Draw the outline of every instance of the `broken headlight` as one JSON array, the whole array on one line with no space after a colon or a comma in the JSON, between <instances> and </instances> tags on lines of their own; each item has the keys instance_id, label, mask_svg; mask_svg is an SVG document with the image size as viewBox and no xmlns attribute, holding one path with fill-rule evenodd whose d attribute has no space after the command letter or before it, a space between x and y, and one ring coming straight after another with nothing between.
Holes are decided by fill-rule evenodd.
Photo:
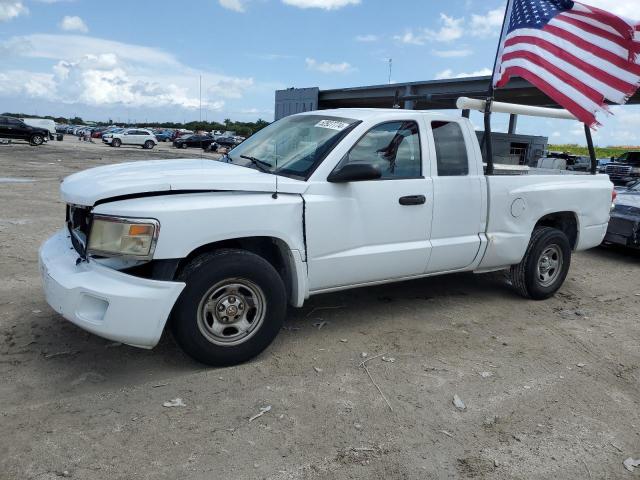
<instances>
[{"instance_id":1,"label":"broken headlight","mask_svg":"<svg viewBox=\"0 0 640 480\"><path fill-rule=\"evenodd\" d=\"M159 221L152 219L137 219L96 215L92 219L87 251L91 255L104 256L108 257L115 256L124 256L135 259L150 260L153 255L160 227Z\"/></svg>"}]
</instances>

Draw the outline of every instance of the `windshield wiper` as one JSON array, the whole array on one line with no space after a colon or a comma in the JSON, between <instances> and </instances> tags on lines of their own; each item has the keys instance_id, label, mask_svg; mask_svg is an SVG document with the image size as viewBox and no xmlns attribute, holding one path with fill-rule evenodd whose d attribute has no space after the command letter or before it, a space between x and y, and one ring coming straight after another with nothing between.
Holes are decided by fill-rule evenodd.
<instances>
[{"instance_id":1,"label":"windshield wiper","mask_svg":"<svg viewBox=\"0 0 640 480\"><path fill-rule=\"evenodd\" d=\"M268 169L274 166L273 165L267 162L261 160L254 157L245 155L241 155L240 158L246 159L248 160L257 167L261 171L265 173L270 173L272 172Z\"/></svg>"}]
</instances>

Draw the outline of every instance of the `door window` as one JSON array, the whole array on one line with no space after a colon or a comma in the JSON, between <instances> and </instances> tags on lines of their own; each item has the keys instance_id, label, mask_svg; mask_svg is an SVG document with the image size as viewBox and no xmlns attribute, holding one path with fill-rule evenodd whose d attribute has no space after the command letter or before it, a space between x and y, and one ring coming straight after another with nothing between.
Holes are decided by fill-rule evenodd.
<instances>
[{"instance_id":1,"label":"door window","mask_svg":"<svg viewBox=\"0 0 640 480\"><path fill-rule=\"evenodd\" d=\"M343 160L340 167L350 163L364 163L378 166L382 173L382 179L398 179L421 178L422 165L419 130L418 124L413 121L398 121L381 124L369 130L351 150Z\"/></svg>"},{"instance_id":2,"label":"door window","mask_svg":"<svg viewBox=\"0 0 640 480\"><path fill-rule=\"evenodd\" d=\"M431 123L435 145L437 164L438 176L465 176L469 174L469 163L466 144L462 130L459 124L455 122L446 122L439 121Z\"/></svg>"}]
</instances>

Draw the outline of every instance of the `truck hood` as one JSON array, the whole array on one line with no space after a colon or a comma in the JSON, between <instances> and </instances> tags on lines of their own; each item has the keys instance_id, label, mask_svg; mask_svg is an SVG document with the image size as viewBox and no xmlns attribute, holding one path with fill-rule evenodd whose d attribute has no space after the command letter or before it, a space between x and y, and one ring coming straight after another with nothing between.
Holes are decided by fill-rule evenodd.
<instances>
[{"instance_id":1,"label":"truck hood","mask_svg":"<svg viewBox=\"0 0 640 480\"><path fill-rule=\"evenodd\" d=\"M245 167L207 159L178 159L172 160L142 161L97 167L74 174L64 179L61 185L62 198L67 203L92 207L98 201L117 197L160 192L179 191L232 191L255 192L274 192L276 188L276 176ZM278 192L300 194L306 190L306 182L278 176Z\"/></svg>"}]
</instances>

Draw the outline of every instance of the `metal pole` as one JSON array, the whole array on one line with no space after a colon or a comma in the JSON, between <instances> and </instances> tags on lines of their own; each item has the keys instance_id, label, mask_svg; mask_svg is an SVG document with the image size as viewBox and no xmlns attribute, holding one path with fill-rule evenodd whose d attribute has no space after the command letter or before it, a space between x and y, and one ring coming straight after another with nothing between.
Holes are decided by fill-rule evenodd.
<instances>
[{"instance_id":1,"label":"metal pole","mask_svg":"<svg viewBox=\"0 0 640 480\"><path fill-rule=\"evenodd\" d=\"M592 137L591 128L586 124L584 124L585 132L587 143L588 148L591 161L591 174L596 176L597 172L597 159Z\"/></svg>"},{"instance_id":2,"label":"metal pole","mask_svg":"<svg viewBox=\"0 0 640 480\"><path fill-rule=\"evenodd\" d=\"M486 156L487 165L486 174L489 176L494 174L494 167L492 143L491 118L491 109L494 98L494 82L496 71L496 69L502 48L502 44L505 38L505 32L507 25L509 13L511 12L512 0L508 0L503 21L499 43L496 53L489 87L487 93L487 98L484 115L484 122L485 132L484 136Z\"/></svg>"},{"instance_id":3,"label":"metal pole","mask_svg":"<svg viewBox=\"0 0 640 480\"><path fill-rule=\"evenodd\" d=\"M484 122L485 132L484 136L485 144L486 158L487 164L486 175L489 176L494 174L494 166L493 157L492 142L491 119L491 112L492 98L488 98L486 104L484 115Z\"/></svg>"},{"instance_id":4,"label":"metal pole","mask_svg":"<svg viewBox=\"0 0 640 480\"><path fill-rule=\"evenodd\" d=\"M517 127L518 115L516 114L511 114L510 117L508 131L509 134L515 134L516 132Z\"/></svg>"}]
</instances>

